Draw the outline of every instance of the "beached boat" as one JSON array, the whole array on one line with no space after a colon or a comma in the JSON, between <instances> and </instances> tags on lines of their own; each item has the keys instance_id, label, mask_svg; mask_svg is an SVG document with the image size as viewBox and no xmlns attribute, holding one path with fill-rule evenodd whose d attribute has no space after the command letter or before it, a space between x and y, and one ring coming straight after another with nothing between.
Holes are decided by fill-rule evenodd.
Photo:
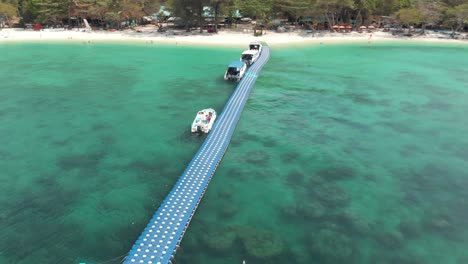
<instances>
[{"instance_id":1,"label":"beached boat","mask_svg":"<svg viewBox=\"0 0 468 264\"><path fill-rule=\"evenodd\" d=\"M257 50L259 54L260 52L261 54L262 48L262 44L259 42L251 42L249 45L249 49L252 50Z\"/></svg>"},{"instance_id":2,"label":"beached boat","mask_svg":"<svg viewBox=\"0 0 468 264\"><path fill-rule=\"evenodd\" d=\"M242 53L241 58L240 60L247 64L247 65L251 65L258 59L259 55L260 54L258 50L247 50Z\"/></svg>"},{"instance_id":3,"label":"beached boat","mask_svg":"<svg viewBox=\"0 0 468 264\"><path fill-rule=\"evenodd\" d=\"M209 133L216 119L217 115L215 110L211 108L199 110L192 124L191 128L191 132L194 133Z\"/></svg>"},{"instance_id":4,"label":"beached boat","mask_svg":"<svg viewBox=\"0 0 468 264\"><path fill-rule=\"evenodd\" d=\"M247 67L247 66L244 62L240 61L235 61L230 63L225 73L224 78L226 80L232 80L239 81L244 75L246 71Z\"/></svg>"}]
</instances>

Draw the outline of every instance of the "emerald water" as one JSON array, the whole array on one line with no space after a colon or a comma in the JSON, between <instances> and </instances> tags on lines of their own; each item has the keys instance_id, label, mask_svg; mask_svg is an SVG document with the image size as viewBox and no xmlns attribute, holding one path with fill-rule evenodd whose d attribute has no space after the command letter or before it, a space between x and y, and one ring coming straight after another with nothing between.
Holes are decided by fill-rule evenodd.
<instances>
[{"instance_id":1,"label":"emerald water","mask_svg":"<svg viewBox=\"0 0 468 264\"><path fill-rule=\"evenodd\" d=\"M176 263L252 263L468 263L468 245L468 124L466 120L468 105L468 46L415 44L326 45L273 49L270 61L262 71L235 132L230 146L211 183L176 256ZM236 86L221 79L226 65L239 57L241 49L148 45L82 44L17 44L0 44L0 242L0 263L119 263L130 248L205 138L192 136L188 130L198 109L213 107L220 112Z\"/></svg>"}]
</instances>

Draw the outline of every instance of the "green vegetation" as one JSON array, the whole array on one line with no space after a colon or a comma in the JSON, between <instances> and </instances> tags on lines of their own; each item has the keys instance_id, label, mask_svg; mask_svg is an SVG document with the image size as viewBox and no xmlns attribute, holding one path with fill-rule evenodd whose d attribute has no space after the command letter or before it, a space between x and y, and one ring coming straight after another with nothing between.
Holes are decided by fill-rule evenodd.
<instances>
[{"instance_id":1,"label":"green vegetation","mask_svg":"<svg viewBox=\"0 0 468 264\"><path fill-rule=\"evenodd\" d=\"M373 23L380 26L384 24L383 19L390 20L393 25L400 26L416 26L422 28L422 34L427 26L452 29L454 33L461 30L467 25L468 11L468 0L0 0L0 19L19 15L25 23L41 23L51 25L60 25L69 24L70 18L86 18L92 21L93 25L103 27L120 27L123 22L129 22L140 23L142 16L151 16L160 12L163 5L174 17L178 17L178 25L190 30L193 26L201 29L209 23L213 24L215 32L217 31L218 23L226 18L231 23L240 17L235 16L237 9L243 17L249 17L257 20L259 25L269 27L278 26L277 19L286 19L296 26L313 26L317 28L330 29L335 25L352 25L354 29ZM167 19L167 15L160 14L163 19Z\"/></svg>"}]
</instances>

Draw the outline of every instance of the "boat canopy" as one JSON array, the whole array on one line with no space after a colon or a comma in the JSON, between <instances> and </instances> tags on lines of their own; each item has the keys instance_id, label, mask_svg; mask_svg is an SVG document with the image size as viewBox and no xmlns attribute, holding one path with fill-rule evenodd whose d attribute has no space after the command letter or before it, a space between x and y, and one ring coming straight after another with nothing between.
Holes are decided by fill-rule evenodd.
<instances>
[{"instance_id":1,"label":"boat canopy","mask_svg":"<svg viewBox=\"0 0 468 264\"><path fill-rule=\"evenodd\" d=\"M229 68L241 68L243 67L245 63L241 61L234 61L229 64Z\"/></svg>"},{"instance_id":2,"label":"boat canopy","mask_svg":"<svg viewBox=\"0 0 468 264\"><path fill-rule=\"evenodd\" d=\"M260 42L252 42L249 44L249 48L252 49L258 49L256 50L260 49L261 45L262 46Z\"/></svg>"},{"instance_id":3,"label":"boat canopy","mask_svg":"<svg viewBox=\"0 0 468 264\"><path fill-rule=\"evenodd\" d=\"M254 55L259 51L255 50L247 50L243 52L242 55L246 55L246 54L250 55Z\"/></svg>"}]
</instances>

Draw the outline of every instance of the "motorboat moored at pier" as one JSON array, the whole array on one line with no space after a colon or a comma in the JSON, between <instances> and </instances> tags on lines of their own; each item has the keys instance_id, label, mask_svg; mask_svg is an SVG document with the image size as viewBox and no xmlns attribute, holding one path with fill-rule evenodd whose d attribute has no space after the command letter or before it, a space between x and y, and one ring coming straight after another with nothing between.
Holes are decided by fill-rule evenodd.
<instances>
[{"instance_id":1,"label":"motorboat moored at pier","mask_svg":"<svg viewBox=\"0 0 468 264\"><path fill-rule=\"evenodd\" d=\"M251 65L258 59L259 55L260 54L258 50L246 50L242 53L240 61L241 60L245 63L250 66Z\"/></svg>"},{"instance_id":2,"label":"motorboat moored at pier","mask_svg":"<svg viewBox=\"0 0 468 264\"><path fill-rule=\"evenodd\" d=\"M260 52L261 54L262 48L262 44L259 42L251 42L249 45L249 49L252 50L257 50L259 54Z\"/></svg>"},{"instance_id":3,"label":"motorboat moored at pier","mask_svg":"<svg viewBox=\"0 0 468 264\"><path fill-rule=\"evenodd\" d=\"M244 62L240 61L235 61L230 63L225 73L224 78L226 80L232 80L239 81L244 75L247 69L247 65Z\"/></svg>"},{"instance_id":4,"label":"motorboat moored at pier","mask_svg":"<svg viewBox=\"0 0 468 264\"><path fill-rule=\"evenodd\" d=\"M199 110L192 124L191 128L191 132L194 133L209 133L217 117L216 111L212 108L208 108L208 109Z\"/></svg>"}]
</instances>

